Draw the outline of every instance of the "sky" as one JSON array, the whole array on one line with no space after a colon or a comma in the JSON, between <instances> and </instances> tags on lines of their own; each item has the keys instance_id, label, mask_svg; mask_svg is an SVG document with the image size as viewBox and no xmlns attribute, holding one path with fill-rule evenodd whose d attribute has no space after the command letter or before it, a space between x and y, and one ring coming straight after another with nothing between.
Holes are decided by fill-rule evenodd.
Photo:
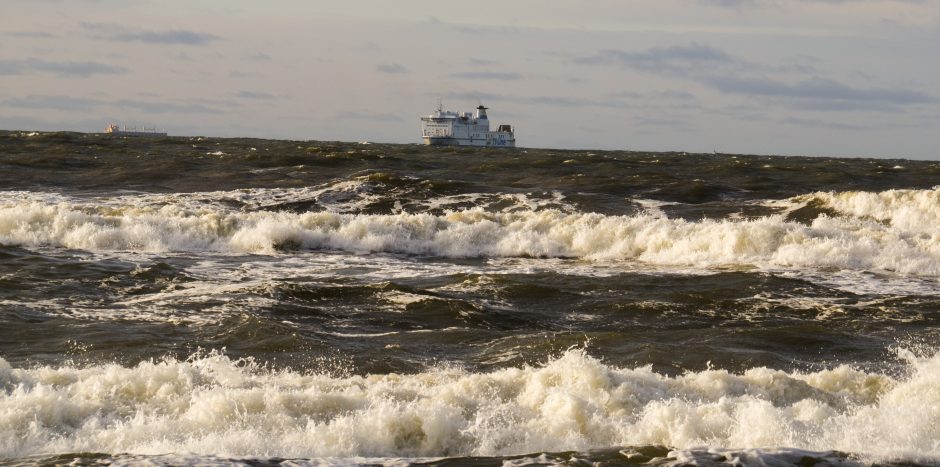
<instances>
[{"instance_id":1,"label":"sky","mask_svg":"<svg viewBox=\"0 0 940 467\"><path fill-rule=\"evenodd\" d=\"M239 136L286 139L420 143L420 118L439 106L463 112L484 103L494 124L514 124L518 146L573 149L607 149L940 159L940 0L475 0L469 3L450 0L270 0L4 0L0 26L0 129L102 131L108 122L165 129L172 135Z\"/></svg>"}]
</instances>

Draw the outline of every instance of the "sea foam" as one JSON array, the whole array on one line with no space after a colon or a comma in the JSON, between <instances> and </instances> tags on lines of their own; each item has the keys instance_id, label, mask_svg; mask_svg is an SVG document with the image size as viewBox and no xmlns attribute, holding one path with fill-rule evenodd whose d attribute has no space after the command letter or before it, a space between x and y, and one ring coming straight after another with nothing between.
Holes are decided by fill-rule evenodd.
<instances>
[{"instance_id":1,"label":"sea foam","mask_svg":"<svg viewBox=\"0 0 940 467\"><path fill-rule=\"evenodd\" d=\"M333 212L241 211L218 204L192 203L193 198L206 198L206 194L174 195L159 202L136 202L132 196L100 203L56 198L45 194L11 196L0 202L0 244L30 247L49 246L95 251L260 253L275 254L298 249L322 249L366 253L377 252L446 257L536 257L631 261L655 265L707 267L816 268L885 272L925 276L940 276L940 209L937 205L938 190L904 192L815 194L787 201L792 205L818 200L846 215L832 216L822 214L807 224L787 220L783 214L750 219L698 220L670 219L660 213L646 212L627 217L546 209L493 212L478 208L442 213L354 214Z\"/></svg>"},{"instance_id":2,"label":"sea foam","mask_svg":"<svg viewBox=\"0 0 940 467\"><path fill-rule=\"evenodd\" d=\"M888 223L893 227L904 231L931 234L935 235L940 224L940 187L930 190L915 190L911 189L891 190L880 192L822 192L794 198L795 201L806 202L817 201L843 214L865 219L870 219Z\"/></svg>"},{"instance_id":3,"label":"sea foam","mask_svg":"<svg viewBox=\"0 0 940 467\"><path fill-rule=\"evenodd\" d=\"M149 361L130 367L111 365L15 368L0 359L0 457L11 458L66 452L100 452L142 454L185 452L202 455L249 457L421 457L518 454L647 445L675 448L835 450L857 454L867 461L901 459L926 462L940 460L940 354L918 357L902 351L907 363L906 377L893 377L842 366L807 374L755 367L740 374L714 369L668 377L646 368L615 368L580 350L571 350L544 365L475 373L453 368L437 368L420 373L339 377L268 369L213 353L184 360Z\"/></svg>"}]
</instances>

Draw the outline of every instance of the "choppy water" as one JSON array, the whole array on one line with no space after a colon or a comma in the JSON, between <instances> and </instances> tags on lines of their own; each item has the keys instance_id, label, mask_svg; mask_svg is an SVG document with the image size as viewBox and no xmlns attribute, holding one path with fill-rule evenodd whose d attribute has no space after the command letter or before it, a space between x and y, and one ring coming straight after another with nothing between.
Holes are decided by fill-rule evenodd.
<instances>
[{"instance_id":1,"label":"choppy water","mask_svg":"<svg viewBox=\"0 0 940 467\"><path fill-rule=\"evenodd\" d=\"M608 465L938 463L940 455L940 163L912 161L585 151L449 149L408 146L228 139L115 139L93 135L0 133L0 463L317 465L362 464L516 465L596 462Z\"/></svg>"}]
</instances>

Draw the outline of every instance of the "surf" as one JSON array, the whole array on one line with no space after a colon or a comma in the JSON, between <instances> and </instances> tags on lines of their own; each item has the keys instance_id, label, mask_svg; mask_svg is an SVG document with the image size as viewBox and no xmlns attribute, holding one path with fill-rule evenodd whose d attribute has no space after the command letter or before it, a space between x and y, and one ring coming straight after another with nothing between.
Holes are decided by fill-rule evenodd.
<instances>
[{"instance_id":1,"label":"surf","mask_svg":"<svg viewBox=\"0 0 940 467\"><path fill-rule=\"evenodd\" d=\"M329 372L304 373L268 367L251 360L234 360L219 352L200 353L183 360L168 358L125 367L115 364L69 365L16 368L0 359L0 440L0 457L13 458L68 452L104 452L155 455L167 452L186 452L200 455L246 457L393 457L507 456L535 452L582 451L619 446L657 445L685 451L706 445L714 449L793 449L846 451L867 462L901 458L916 461L939 460L940 355L936 352L917 355L902 348L894 373L865 371L845 365L814 372L785 371L759 367L736 373L714 368L671 376L655 373L649 366L614 368L582 349L572 349L542 364L475 373L446 365L411 374L331 376Z\"/></svg>"},{"instance_id":2,"label":"surf","mask_svg":"<svg viewBox=\"0 0 940 467\"><path fill-rule=\"evenodd\" d=\"M113 252L127 251L157 253L196 252L278 255L297 250L335 250L356 253L386 253L448 258L572 258L590 261L626 261L650 265L707 267L806 268L866 271L933 277L940 275L940 237L934 233L940 212L933 201L940 195L938 189L907 192L812 194L781 202L791 211L814 201L845 214L832 216L822 213L807 223L787 219L787 212L747 219L703 219L693 221L668 217L657 211L643 211L634 215L608 215L593 213L527 205L492 212L479 207L440 213L356 214L325 210L301 212L260 210L247 211L225 206L219 194L184 194L162 197L125 197L108 200L84 200L39 193L6 195L0 203L0 244L25 247L50 247Z\"/></svg>"}]
</instances>

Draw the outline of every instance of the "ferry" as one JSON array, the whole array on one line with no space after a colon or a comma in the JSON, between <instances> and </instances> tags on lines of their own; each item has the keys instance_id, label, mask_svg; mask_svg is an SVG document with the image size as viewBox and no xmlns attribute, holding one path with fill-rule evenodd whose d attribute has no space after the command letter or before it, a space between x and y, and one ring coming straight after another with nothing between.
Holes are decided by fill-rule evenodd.
<instances>
[{"instance_id":1,"label":"ferry","mask_svg":"<svg viewBox=\"0 0 940 467\"><path fill-rule=\"evenodd\" d=\"M139 130L135 127L128 128L126 125L122 128L114 123L109 123L103 133L118 136L145 136L158 137L167 136L167 132L159 132L154 128L148 128L144 127Z\"/></svg>"},{"instance_id":2,"label":"ferry","mask_svg":"<svg viewBox=\"0 0 940 467\"><path fill-rule=\"evenodd\" d=\"M486 112L488 108L481 105L476 108L475 115L470 112L458 113L444 110L441 104L434 113L421 118L422 124L422 138L425 145L445 146L507 147L515 147L514 126L504 124L498 125L496 131L490 131L490 124Z\"/></svg>"}]
</instances>

